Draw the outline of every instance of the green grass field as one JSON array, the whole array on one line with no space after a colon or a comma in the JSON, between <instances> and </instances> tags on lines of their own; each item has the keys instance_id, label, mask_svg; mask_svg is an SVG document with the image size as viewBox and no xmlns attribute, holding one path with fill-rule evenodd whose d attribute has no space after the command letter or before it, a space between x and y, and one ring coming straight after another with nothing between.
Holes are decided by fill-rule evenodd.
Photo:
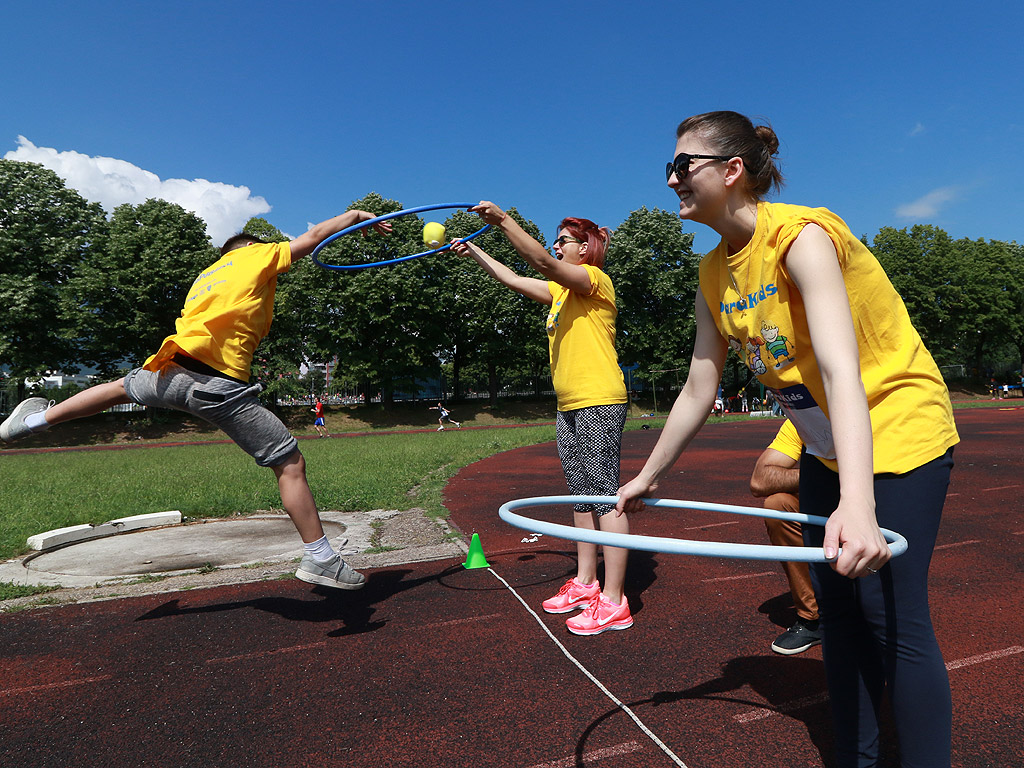
<instances>
[{"instance_id":1,"label":"green grass field","mask_svg":"<svg viewBox=\"0 0 1024 768\"><path fill-rule=\"evenodd\" d=\"M89 451L0 456L0 560L26 552L26 539L31 535L56 528L87 523L99 523L123 516L178 509L187 517L213 517L280 509L280 498L272 471L259 467L232 443L113 451ZM553 425L496 429L368 435L364 437L302 441L309 480L320 509L338 510L405 509L416 506L425 508L429 514L444 515L441 496L446 481L465 465L503 451L554 439Z\"/></svg>"},{"instance_id":2,"label":"green grass field","mask_svg":"<svg viewBox=\"0 0 1024 768\"><path fill-rule=\"evenodd\" d=\"M174 510L194 519L281 509L273 473L257 465L232 443L176 447L7 455L0 451L0 560L27 552L27 537L57 528L87 523L97 524L128 515ZM529 404L530 412L508 412L506 423L543 417L549 423L488 429L432 431L396 434L367 431L365 436L301 441L311 487L320 509L347 511L423 507L430 515L446 515L441 499L445 484L459 469L473 462L504 451L554 439L553 404ZM225 439L222 434L212 429L201 435L176 433L165 428L159 439ZM627 421L627 429L663 426L664 418ZM104 442L123 442L117 427L109 429ZM726 421L748 419L743 414L725 416ZM975 401L970 405L1002 405L1001 401L982 403ZM297 434L312 431L304 423ZM57 440L57 429L45 435Z\"/></svg>"}]
</instances>

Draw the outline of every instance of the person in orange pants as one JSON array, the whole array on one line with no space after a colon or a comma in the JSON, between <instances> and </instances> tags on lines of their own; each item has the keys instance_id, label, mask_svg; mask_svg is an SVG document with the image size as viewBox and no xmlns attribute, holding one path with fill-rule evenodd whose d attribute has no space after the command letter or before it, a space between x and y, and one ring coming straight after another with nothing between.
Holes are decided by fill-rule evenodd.
<instances>
[{"instance_id":1,"label":"person in orange pants","mask_svg":"<svg viewBox=\"0 0 1024 768\"><path fill-rule=\"evenodd\" d=\"M750 480L750 490L755 497L764 498L764 508L778 511L799 512L799 462L803 444L791 422L787 419L772 442L759 457ZM797 614L796 622L772 643L771 650L784 655L800 654L821 642L818 608L807 563L786 561L782 563L790 588ZM802 529L798 522L764 518L771 544L778 546L803 546Z\"/></svg>"}]
</instances>

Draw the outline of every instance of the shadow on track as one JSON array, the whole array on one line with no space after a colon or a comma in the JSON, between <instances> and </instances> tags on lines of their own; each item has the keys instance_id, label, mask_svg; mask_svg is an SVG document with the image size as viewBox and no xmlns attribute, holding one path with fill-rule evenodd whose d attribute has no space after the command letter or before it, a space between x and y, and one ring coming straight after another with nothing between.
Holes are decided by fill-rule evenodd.
<instances>
[{"instance_id":1,"label":"shadow on track","mask_svg":"<svg viewBox=\"0 0 1024 768\"><path fill-rule=\"evenodd\" d=\"M676 702L692 700L714 700L744 705L754 709L773 710L777 715L790 718L803 723L809 738L826 766L831 766L832 742L828 700L816 699L797 707L780 690L779 679L808 681L807 690L824 692L824 672L821 660L806 658L799 659L770 656L745 656L732 659L722 664L720 676L683 690L675 691L659 691L647 698L625 703L643 721L642 708L670 706ZM596 718L586 729L578 741L575 750L575 767L583 768L588 739L604 723L616 715L624 714L622 709L615 707ZM757 695L728 694L746 689Z\"/></svg>"},{"instance_id":2,"label":"shadow on track","mask_svg":"<svg viewBox=\"0 0 1024 768\"><path fill-rule=\"evenodd\" d=\"M198 614L208 614L248 609L267 612L286 620L313 623L342 622L343 626L328 633L328 637L340 637L375 631L386 625L388 621L372 621L376 606L403 592L435 582L452 589L443 579L462 570L462 566L449 566L438 573L415 579L405 580L411 569L396 569L376 571L371 575L363 589L355 591L344 591L319 586L313 587L312 592L319 600L282 597L261 597L250 600L225 602L207 605L182 607L180 598L173 599L139 616L135 621L146 621Z\"/></svg>"}]
</instances>

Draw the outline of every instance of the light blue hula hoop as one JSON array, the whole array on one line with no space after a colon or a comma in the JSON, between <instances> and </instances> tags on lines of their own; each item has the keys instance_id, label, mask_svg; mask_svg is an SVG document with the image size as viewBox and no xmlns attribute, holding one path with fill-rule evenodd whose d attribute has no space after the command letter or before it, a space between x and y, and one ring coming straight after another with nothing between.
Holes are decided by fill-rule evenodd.
<instances>
[{"instance_id":1,"label":"light blue hula hoop","mask_svg":"<svg viewBox=\"0 0 1024 768\"><path fill-rule=\"evenodd\" d=\"M800 547L700 541L632 534L626 534L587 529L531 519L514 513L514 509L561 504L616 504L618 496L578 496L566 495L523 498L507 502L499 508L499 517L511 525L533 532L566 539L628 549L674 554L741 559L818 563L829 562L820 547ZM807 524L824 526L827 521L826 517L756 508L701 502L643 498L644 503L651 507L701 510L794 521ZM898 556L907 550L908 542L901 534L882 528L881 532L889 544L892 556Z\"/></svg>"},{"instance_id":2,"label":"light blue hula hoop","mask_svg":"<svg viewBox=\"0 0 1024 768\"><path fill-rule=\"evenodd\" d=\"M326 264L318 259L318 255L323 248L336 239L386 220L431 210L461 208L470 208L478 203L447 203L415 207L379 216L369 220L358 223L330 236L317 245L310 255L313 262L323 268L337 270L352 270L391 265L417 258L442 252L450 249L451 245L447 244L438 248L396 258L377 262L347 265L338 265ZM486 225L471 234L460 239L464 241L477 237L490 229L490 225Z\"/></svg>"}]
</instances>

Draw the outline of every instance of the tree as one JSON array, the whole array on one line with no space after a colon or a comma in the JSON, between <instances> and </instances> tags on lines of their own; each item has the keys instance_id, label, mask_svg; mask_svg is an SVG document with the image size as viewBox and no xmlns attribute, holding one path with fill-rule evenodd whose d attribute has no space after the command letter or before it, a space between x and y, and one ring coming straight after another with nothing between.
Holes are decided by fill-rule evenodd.
<instances>
[{"instance_id":1,"label":"tree","mask_svg":"<svg viewBox=\"0 0 1024 768\"><path fill-rule=\"evenodd\" d=\"M198 274L219 257L209 242L203 220L176 204L152 198L138 206L126 204L117 207L113 213L106 253L92 253L71 282L71 301L77 310L79 336L88 340L82 352L84 359L108 374L125 365L137 365L156 350L164 338L172 332L189 289Z\"/></svg>"},{"instance_id":2,"label":"tree","mask_svg":"<svg viewBox=\"0 0 1024 768\"><path fill-rule=\"evenodd\" d=\"M963 299L961 311L957 313L955 325L959 328L963 351L972 367L981 372L990 367L997 372L1018 369L1021 361L1020 342L1024 329L1021 295L1024 288L1019 247L1005 242L961 239L955 242L961 257L962 270L959 278Z\"/></svg>"},{"instance_id":3,"label":"tree","mask_svg":"<svg viewBox=\"0 0 1024 768\"><path fill-rule=\"evenodd\" d=\"M360 383L368 397L380 390L385 405L391 404L395 388L412 383L425 369L436 370L434 351L440 344L441 287L431 273L429 259L418 259L393 266L343 271L323 270L306 259L293 267L286 291L282 291L277 312L291 314L297 321L298 351L304 360L322 363L339 356L338 378ZM365 237L353 236L336 239L320 256L326 264L372 263L422 251L422 221L413 215L394 218L392 234L384 238L370 229ZM372 193L349 206L381 214L402 210L399 203Z\"/></svg>"},{"instance_id":4,"label":"tree","mask_svg":"<svg viewBox=\"0 0 1024 768\"><path fill-rule=\"evenodd\" d=\"M65 299L69 284L81 265L102 253L107 237L107 223L101 207L84 199L53 172L36 164L0 159L0 308L0 364L9 365L12 377L19 378L59 369L72 371L79 358L74 316L66 313Z\"/></svg>"},{"instance_id":5,"label":"tree","mask_svg":"<svg viewBox=\"0 0 1024 768\"><path fill-rule=\"evenodd\" d=\"M684 233L678 215L667 211L643 207L633 212L614 232L606 258L606 271L614 282L618 309L617 342L619 360L622 365L640 364L642 372L677 369L682 379L686 376L695 336L694 302L697 291L699 259L692 252L693 235Z\"/></svg>"},{"instance_id":6,"label":"tree","mask_svg":"<svg viewBox=\"0 0 1024 768\"><path fill-rule=\"evenodd\" d=\"M1024 377L1024 245L1019 245L1015 241L1005 245L1010 251L1009 265L1011 280L1009 288L1014 308L1011 318L1014 321L1011 328L1012 342L1016 347L1017 353L1017 369Z\"/></svg>"},{"instance_id":7,"label":"tree","mask_svg":"<svg viewBox=\"0 0 1024 768\"><path fill-rule=\"evenodd\" d=\"M961 239L954 241L941 229L928 225L918 225L908 230L882 228L871 244L871 248L905 302L912 321L939 365L964 364L980 372L992 367L1012 367L1019 363L1024 333L1024 271L1020 246L997 241Z\"/></svg>"},{"instance_id":8,"label":"tree","mask_svg":"<svg viewBox=\"0 0 1024 768\"><path fill-rule=\"evenodd\" d=\"M500 382L526 378L533 382L549 379L547 340L544 328L545 308L509 289L483 272L473 259L445 254L444 260L434 264L435 277L445 289L441 297L445 310L439 317L443 333L443 342L437 353L442 361L450 362L456 399L461 394L463 372L470 372L487 384L490 405L495 406ZM493 230L474 239L474 243L518 274L538 276L518 255L507 239L498 231ZM452 238L468 235L481 226L479 218L466 212L457 212L445 225ZM529 235L543 242L539 227L524 219L514 208L507 211Z\"/></svg>"},{"instance_id":9,"label":"tree","mask_svg":"<svg viewBox=\"0 0 1024 768\"><path fill-rule=\"evenodd\" d=\"M905 304L915 327L932 353L941 364L948 362L946 352L956 348L961 331L953 317L963 305L964 298L960 279L963 268L963 256L946 232L931 225L916 225L911 230L882 227L870 247Z\"/></svg>"},{"instance_id":10,"label":"tree","mask_svg":"<svg viewBox=\"0 0 1024 768\"><path fill-rule=\"evenodd\" d=\"M266 242L285 242L291 239L283 233L278 228L262 217L251 217L243 227L242 232L253 235Z\"/></svg>"}]
</instances>

